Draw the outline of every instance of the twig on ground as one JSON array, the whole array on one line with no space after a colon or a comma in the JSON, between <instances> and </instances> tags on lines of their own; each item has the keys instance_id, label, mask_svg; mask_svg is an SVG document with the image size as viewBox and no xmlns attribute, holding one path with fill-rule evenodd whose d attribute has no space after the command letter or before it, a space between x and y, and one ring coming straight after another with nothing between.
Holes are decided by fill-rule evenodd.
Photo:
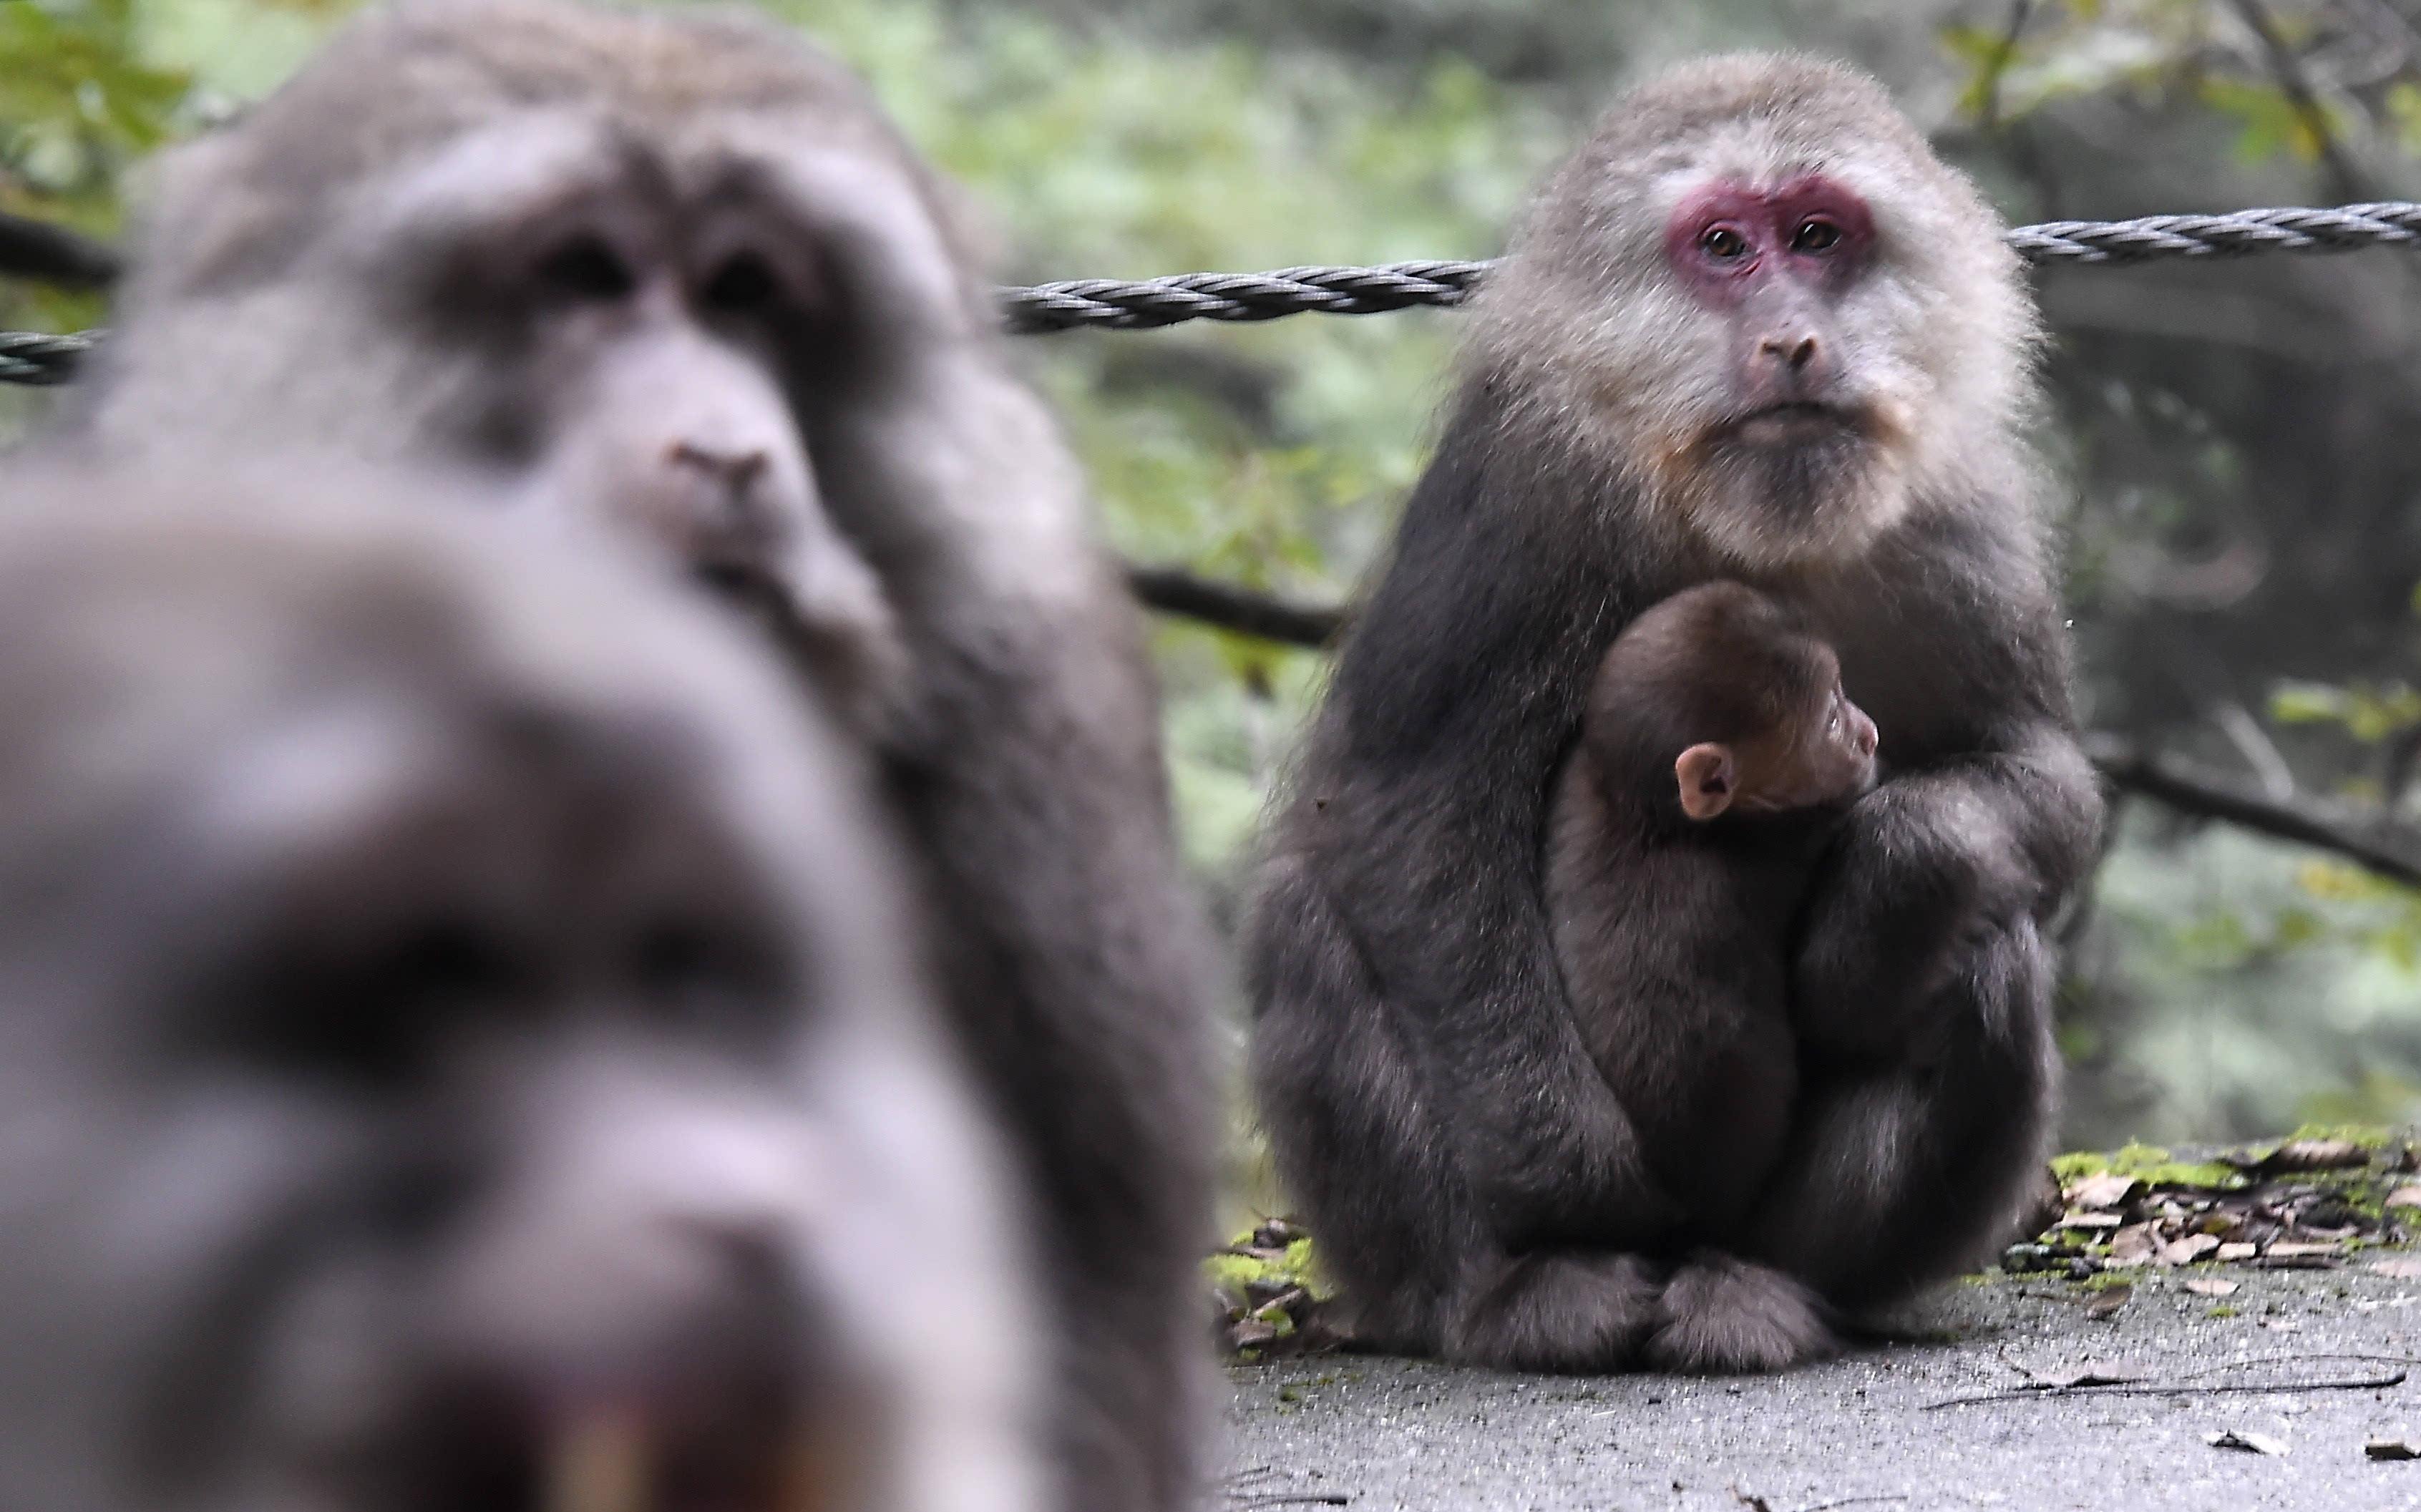
<instances>
[{"instance_id":1,"label":"twig on ground","mask_svg":"<svg viewBox=\"0 0 2421 1512\"><path fill-rule=\"evenodd\" d=\"M2404 1357L2360 1354L2327 1353L2311 1355L2258 1357L2226 1363L2164 1382L2033 1382L2014 1388L1945 1399L1924 1405L1921 1411L2010 1401L2075 1396L2163 1396L2239 1394L2288 1394L2322 1391L2384 1389L2404 1383L2414 1362ZM2398 1368L2382 1375L2290 1380L2241 1381L2202 1384L2191 1383L2218 1372L2266 1364L2294 1364L2335 1360L2393 1364Z\"/></svg>"},{"instance_id":2,"label":"twig on ground","mask_svg":"<svg viewBox=\"0 0 2421 1512\"><path fill-rule=\"evenodd\" d=\"M1220 1478L1227 1506L1241 1509L1298 1505L1318 1505L1339 1506L1350 1504L1350 1492L1257 1492L1251 1489L1255 1485L1267 1485L1281 1473L1271 1464L1259 1464L1231 1472Z\"/></svg>"}]
</instances>

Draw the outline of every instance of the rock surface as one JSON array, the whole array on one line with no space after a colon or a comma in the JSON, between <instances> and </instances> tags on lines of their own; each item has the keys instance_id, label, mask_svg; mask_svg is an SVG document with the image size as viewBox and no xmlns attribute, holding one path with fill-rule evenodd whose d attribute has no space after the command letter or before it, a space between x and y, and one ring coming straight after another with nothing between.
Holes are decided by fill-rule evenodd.
<instances>
[{"instance_id":1,"label":"rock surface","mask_svg":"<svg viewBox=\"0 0 2421 1512\"><path fill-rule=\"evenodd\" d=\"M2419 1270L2410 1255L2367 1249L2327 1270L2258 1270L2247 1266L2147 1268L2127 1275L2128 1295L2114 1306L2115 1275L2082 1284L2040 1275L2002 1276L1953 1287L1908 1317L1904 1337L1776 1378L1530 1378L1353 1354L1229 1366L1228 1475L1211 1506L1339 1504L1377 1512L1593 1512L1652 1508L1811 1512L1814 1508L2226 1509L2421 1509L2421 1462L2369 1458L2368 1442L2421 1444L2421 1283L2371 1269ZM2158 1395L2146 1388L2226 1384L2284 1389ZM2410 1368L2415 1379L2354 1390L2308 1384L2391 1378ZM2126 1377L2127 1386L2039 1387L2080 1378ZM1945 1400L2014 1391L2024 1395L1951 1407Z\"/></svg>"}]
</instances>

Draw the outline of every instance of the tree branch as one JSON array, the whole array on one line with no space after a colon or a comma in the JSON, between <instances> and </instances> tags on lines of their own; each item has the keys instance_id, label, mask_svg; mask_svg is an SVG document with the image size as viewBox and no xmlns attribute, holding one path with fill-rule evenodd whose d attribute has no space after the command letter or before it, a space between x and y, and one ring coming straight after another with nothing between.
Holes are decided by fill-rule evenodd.
<instances>
[{"instance_id":1,"label":"tree branch","mask_svg":"<svg viewBox=\"0 0 2421 1512\"><path fill-rule=\"evenodd\" d=\"M2273 72L2292 109L2312 138L2334 194L2341 202L2368 198L2364 190L2364 176L2355 168L2337 139L2302 66L2260 0L2231 0L2231 7L2256 37L2267 55Z\"/></svg>"},{"instance_id":2,"label":"tree branch","mask_svg":"<svg viewBox=\"0 0 2421 1512\"><path fill-rule=\"evenodd\" d=\"M1343 610L1294 605L1262 594L1204 579L1179 569L1129 566L1127 572L1132 590L1141 602L1153 609L1260 639L1314 649L1325 647L1347 619Z\"/></svg>"},{"instance_id":3,"label":"tree branch","mask_svg":"<svg viewBox=\"0 0 2421 1512\"><path fill-rule=\"evenodd\" d=\"M51 222L0 212L0 273L82 288L103 288L114 282L123 269L119 256L113 247Z\"/></svg>"},{"instance_id":4,"label":"tree branch","mask_svg":"<svg viewBox=\"0 0 2421 1512\"><path fill-rule=\"evenodd\" d=\"M2013 0L2007 21L1988 66L1978 122L1979 129L1987 136L1998 132L2002 125L2002 89L2004 78L2018 55L2020 42L2037 0Z\"/></svg>"},{"instance_id":5,"label":"tree branch","mask_svg":"<svg viewBox=\"0 0 2421 1512\"><path fill-rule=\"evenodd\" d=\"M2096 733L2086 738L2086 751L2105 778L2121 790L2143 795L2186 814L2221 820L2273 837L2338 854L2378 874L2409 885L2421 885L2421 832L2379 810L2366 811L2310 797L2272 798L2253 786L2177 756L2143 752L2119 737Z\"/></svg>"},{"instance_id":6,"label":"tree branch","mask_svg":"<svg viewBox=\"0 0 2421 1512\"><path fill-rule=\"evenodd\" d=\"M2270 795L2258 787L2182 758L2142 751L2119 736L2096 733L2085 737L2086 752L2106 780L2122 792L2142 795L2186 815L2227 822L2261 834L2339 855L2392 881L2421 887L2421 829L2397 820L2382 810L2364 810L2311 797ZM1293 604L1175 569L1129 568L1129 579L1139 600L1155 610L1197 620L1234 632L1317 650L1328 645L1348 618L1344 610Z\"/></svg>"}]
</instances>

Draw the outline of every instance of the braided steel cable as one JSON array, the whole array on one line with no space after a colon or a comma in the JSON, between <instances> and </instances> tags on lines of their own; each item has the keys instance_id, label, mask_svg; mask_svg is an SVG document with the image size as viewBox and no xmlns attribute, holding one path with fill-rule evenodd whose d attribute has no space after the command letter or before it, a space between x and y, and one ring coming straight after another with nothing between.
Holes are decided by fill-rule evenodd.
<instances>
[{"instance_id":1,"label":"braided steel cable","mask_svg":"<svg viewBox=\"0 0 2421 1512\"><path fill-rule=\"evenodd\" d=\"M1369 267L1296 267L1261 273L1193 273L1143 281L1073 280L999 291L1006 325L1012 334L1028 335L1079 328L1126 330L1157 328L1195 320L1253 323L1308 312L1345 315L1377 314L1415 307L1450 307L1461 303L1492 266L1488 262L1425 260Z\"/></svg>"},{"instance_id":2,"label":"braided steel cable","mask_svg":"<svg viewBox=\"0 0 2421 1512\"><path fill-rule=\"evenodd\" d=\"M0 332L0 382L42 386L63 383L72 378L77 361L97 343L102 333L93 331L69 335L50 335L36 333Z\"/></svg>"},{"instance_id":3,"label":"braided steel cable","mask_svg":"<svg viewBox=\"0 0 2421 1512\"><path fill-rule=\"evenodd\" d=\"M1368 314L1419 306L1450 307L1463 303L1488 273L1491 263L1422 261L1370 268L1304 267L1259 274L1200 273L1142 281L1076 280L1000 292L1008 330L1023 335L1083 328L1145 330L1191 320L1257 321L1307 313ZM2006 237L2023 259L2038 265L2125 265L2166 258L2233 257L2271 252L2322 253L2421 242L2421 202L2383 202L2327 208L2272 208L2214 214L2164 214L2114 222L2061 221L2014 228Z\"/></svg>"},{"instance_id":4,"label":"braided steel cable","mask_svg":"<svg viewBox=\"0 0 2421 1512\"><path fill-rule=\"evenodd\" d=\"M1492 266L1485 261L1429 259L1370 267L1304 266L1257 273L1201 273L1134 281L1082 279L1000 289L997 297L1006 329L1014 335L1038 335L1077 329L1146 330L1194 321L1258 322L1304 314L1369 315L1420 307L1453 307L1465 302ZM2331 253L2421 243L2421 202L2381 202L2325 208L2269 208L2211 214L2167 214L2108 222L2061 221L2013 228L2007 239L2023 259L2040 265L2120 266L2171 258L2233 257L2271 253ZM0 332L0 382L41 384L66 382L100 333L61 335Z\"/></svg>"}]
</instances>

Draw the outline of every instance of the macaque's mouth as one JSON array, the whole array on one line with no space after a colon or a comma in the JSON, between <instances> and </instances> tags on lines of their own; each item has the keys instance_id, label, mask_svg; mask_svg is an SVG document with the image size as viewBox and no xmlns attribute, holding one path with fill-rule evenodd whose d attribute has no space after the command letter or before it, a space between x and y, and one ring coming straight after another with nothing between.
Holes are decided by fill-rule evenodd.
<instances>
[{"instance_id":1,"label":"macaque's mouth","mask_svg":"<svg viewBox=\"0 0 2421 1512\"><path fill-rule=\"evenodd\" d=\"M710 592L750 607L763 609L787 602L789 596L785 587L773 575L756 564L735 559L712 559L697 562L690 570L694 579Z\"/></svg>"},{"instance_id":2,"label":"macaque's mouth","mask_svg":"<svg viewBox=\"0 0 2421 1512\"><path fill-rule=\"evenodd\" d=\"M605 1400L573 1409L541 1410L521 1395L458 1391L428 1405L352 1464L350 1483L331 1504L367 1512L821 1512L851 1504L851 1440L826 1412L804 1411L799 1394L765 1378L648 1401Z\"/></svg>"},{"instance_id":3,"label":"macaque's mouth","mask_svg":"<svg viewBox=\"0 0 2421 1512\"><path fill-rule=\"evenodd\" d=\"M1867 421L1864 411L1850 405L1811 400L1791 400L1757 407L1731 419L1722 428L1727 434L1755 444L1786 444L1865 432Z\"/></svg>"},{"instance_id":4,"label":"macaque's mouth","mask_svg":"<svg viewBox=\"0 0 2421 1512\"><path fill-rule=\"evenodd\" d=\"M557 1426L544 1442L539 1498L527 1512L822 1512L841 1502L825 1437L811 1431L727 1431L725 1425L697 1423L675 1426L624 1414L595 1412Z\"/></svg>"},{"instance_id":5,"label":"macaque's mouth","mask_svg":"<svg viewBox=\"0 0 2421 1512\"><path fill-rule=\"evenodd\" d=\"M788 582L772 570L755 563L731 560L711 560L695 563L690 569L692 578L716 599L730 605L769 631L779 644L789 645L807 634L804 612Z\"/></svg>"}]
</instances>

